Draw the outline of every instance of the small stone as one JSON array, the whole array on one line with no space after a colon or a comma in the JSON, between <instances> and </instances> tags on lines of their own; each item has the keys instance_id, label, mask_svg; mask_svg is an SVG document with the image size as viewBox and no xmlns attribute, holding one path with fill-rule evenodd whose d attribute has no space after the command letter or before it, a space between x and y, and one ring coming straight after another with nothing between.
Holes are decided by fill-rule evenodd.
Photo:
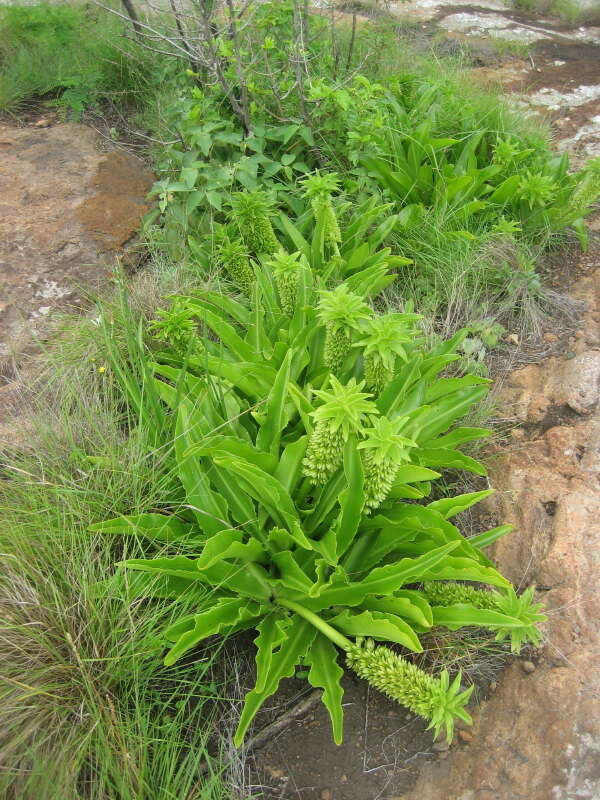
<instances>
[{"instance_id":1,"label":"small stone","mask_svg":"<svg viewBox=\"0 0 600 800\"><path fill-rule=\"evenodd\" d=\"M513 428L510 432L511 437L519 440L524 438L525 436L525 432L520 428Z\"/></svg>"},{"instance_id":2,"label":"small stone","mask_svg":"<svg viewBox=\"0 0 600 800\"><path fill-rule=\"evenodd\" d=\"M546 343L553 343L557 341L558 341L558 336L552 333L546 333L543 338Z\"/></svg>"},{"instance_id":3,"label":"small stone","mask_svg":"<svg viewBox=\"0 0 600 800\"><path fill-rule=\"evenodd\" d=\"M458 733L458 737L465 743L469 743L473 741L474 737L472 733L466 730L459 730Z\"/></svg>"},{"instance_id":4,"label":"small stone","mask_svg":"<svg viewBox=\"0 0 600 800\"><path fill-rule=\"evenodd\" d=\"M323 800L331 800L332 798L332 793L329 789L325 789L320 792L320 799Z\"/></svg>"},{"instance_id":5,"label":"small stone","mask_svg":"<svg viewBox=\"0 0 600 800\"><path fill-rule=\"evenodd\" d=\"M446 751L439 753L438 758L443 760L447 758L449 755L450 754Z\"/></svg>"},{"instance_id":6,"label":"small stone","mask_svg":"<svg viewBox=\"0 0 600 800\"><path fill-rule=\"evenodd\" d=\"M432 750L435 752L441 753L446 751L450 749L450 744L447 739L443 739L434 743L432 746Z\"/></svg>"},{"instance_id":7,"label":"small stone","mask_svg":"<svg viewBox=\"0 0 600 800\"><path fill-rule=\"evenodd\" d=\"M520 340L519 341L519 336L516 334L510 334L506 337L506 341L511 344L518 345Z\"/></svg>"},{"instance_id":8,"label":"small stone","mask_svg":"<svg viewBox=\"0 0 600 800\"><path fill-rule=\"evenodd\" d=\"M498 686L498 684L496 681L492 681L490 684L489 688L491 692L495 692Z\"/></svg>"},{"instance_id":9,"label":"small stone","mask_svg":"<svg viewBox=\"0 0 600 800\"><path fill-rule=\"evenodd\" d=\"M529 674L533 673L536 669L536 665L532 662L527 660L522 662L521 665L522 670L526 673Z\"/></svg>"},{"instance_id":10,"label":"small stone","mask_svg":"<svg viewBox=\"0 0 600 800\"><path fill-rule=\"evenodd\" d=\"M340 782L342 783L346 783L348 780L348 779L347 775L343 774L340 778Z\"/></svg>"}]
</instances>

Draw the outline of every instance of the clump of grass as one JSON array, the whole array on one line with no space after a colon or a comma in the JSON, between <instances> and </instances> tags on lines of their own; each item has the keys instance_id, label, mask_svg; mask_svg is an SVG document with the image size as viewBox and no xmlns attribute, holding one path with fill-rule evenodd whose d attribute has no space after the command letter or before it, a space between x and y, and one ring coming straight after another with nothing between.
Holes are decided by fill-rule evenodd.
<instances>
[{"instance_id":1,"label":"clump of grass","mask_svg":"<svg viewBox=\"0 0 600 800\"><path fill-rule=\"evenodd\" d=\"M114 573L114 562L147 551L139 540L109 538L88 532L88 525L105 516L151 508L159 499L174 502L168 450L152 449L143 426L124 425L123 411L103 389L104 374L88 363L51 382L44 401L31 411L28 446L19 453L0 453L0 546L4 558L0 583L0 644L3 662L0 689L0 794L8 799L60 796L61 800L153 800L157 797L216 800L230 796L218 762L207 754L220 689L211 675L216 652L197 652L192 669L159 667L161 644L154 633L173 613L161 600L150 603L137 598L134 585L105 579Z\"/></svg>"},{"instance_id":2,"label":"clump of grass","mask_svg":"<svg viewBox=\"0 0 600 800\"><path fill-rule=\"evenodd\" d=\"M161 63L123 36L124 27L114 15L94 7L42 3L29 6L10 6L0 10L0 112L16 113L29 102L41 99L50 99L65 113L78 118L85 109L108 97L117 104L140 107L148 101Z\"/></svg>"}]
</instances>

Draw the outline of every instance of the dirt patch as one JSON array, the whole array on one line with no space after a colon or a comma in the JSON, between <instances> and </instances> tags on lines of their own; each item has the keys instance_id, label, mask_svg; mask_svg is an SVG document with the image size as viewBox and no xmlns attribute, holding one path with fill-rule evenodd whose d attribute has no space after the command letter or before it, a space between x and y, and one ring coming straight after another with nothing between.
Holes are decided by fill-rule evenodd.
<instances>
[{"instance_id":1,"label":"dirt patch","mask_svg":"<svg viewBox=\"0 0 600 800\"><path fill-rule=\"evenodd\" d=\"M149 209L146 196L154 178L142 161L128 153L116 151L88 127L70 123L19 128L0 121L0 184L3 188L0 200L0 362L26 346L54 310L70 310L80 307L85 292L99 288L105 280L117 253L136 235L142 215Z\"/></svg>"}]
</instances>

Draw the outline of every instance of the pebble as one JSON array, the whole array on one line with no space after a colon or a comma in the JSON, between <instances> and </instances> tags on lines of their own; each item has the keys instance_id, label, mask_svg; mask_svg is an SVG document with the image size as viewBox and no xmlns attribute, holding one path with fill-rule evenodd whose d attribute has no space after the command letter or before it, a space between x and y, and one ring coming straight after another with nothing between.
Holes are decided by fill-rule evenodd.
<instances>
[{"instance_id":1,"label":"pebble","mask_svg":"<svg viewBox=\"0 0 600 800\"><path fill-rule=\"evenodd\" d=\"M473 734L470 732L466 730L459 730L458 732L458 736L463 742L468 743L472 742L474 738Z\"/></svg>"},{"instance_id":2,"label":"pebble","mask_svg":"<svg viewBox=\"0 0 600 800\"><path fill-rule=\"evenodd\" d=\"M543 338L546 343L553 343L557 341L558 341L558 336L552 333L546 333Z\"/></svg>"},{"instance_id":3,"label":"pebble","mask_svg":"<svg viewBox=\"0 0 600 800\"><path fill-rule=\"evenodd\" d=\"M342 783L346 783L348 780L348 779L347 775L343 774L340 778L340 782Z\"/></svg>"},{"instance_id":4,"label":"pebble","mask_svg":"<svg viewBox=\"0 0 600 800\"><path fill-rule=\"evenodd\" d=\"M436 742L432 745L432 750L435 752L441 753L449 750L450 746L448 740L444 739L443 740Z\"/></svg>"},{"instance_id":5,"label":"pebble","mask_svg":"<svg viewBox=\"0 0 600 800\"><path fill-rule=\"evenodd\" d=\"M331 800L332 798L332 794L331 790L327 789L325 789L320 792L320 799L323 800Z\"/></svg>"},{"instance_id":6,"label":"pebble","mask_svg":"<svg viewBox=\"0 0 600 800\"><path fill-rule=\"evenodd\" d=\"M525 673L530 674L532 673L536 670L536 666L533 662L529 661L523 661L521 664L521 668Z\"/></svg>"},{"instance_id":7,"label":"pebble","mask_svg":"<svg viewBox=\"0 0 600 800\"><path fill-rule=\"evenodd\" d=\"M489 688L491 692L495 692L498 686L498 684L496 681L492 681L490 684Z\"/></svg>"}]
</instances>

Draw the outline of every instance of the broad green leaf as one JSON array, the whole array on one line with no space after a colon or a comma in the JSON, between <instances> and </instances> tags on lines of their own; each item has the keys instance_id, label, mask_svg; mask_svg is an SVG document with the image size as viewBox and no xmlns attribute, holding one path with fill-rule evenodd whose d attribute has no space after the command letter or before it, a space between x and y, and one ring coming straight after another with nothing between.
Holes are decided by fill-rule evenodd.
<instances>
[{"instance_id":1,"label":"broad green leaf","mask_svg":"<svg viewBox=\"0 0 600 800\"><path fill-rule=\"evenodd\" d=\"M374 611L369 610L357 611L345 610L339 614L327 620L333 627L350 636L365 636L380 640L395 642L415 652L422 652L423 649L418 637L412 628L404 619L389 612Z\"/></svg>"},{"instance_id":2,"label":"broad green leaf","mask_svg":"<svg viewBox=\"0 0 600 800\"><path fill-rule=\"evenodd\" d=\"M440 477L440 473L434 471L422 466L411 464L407 464L399 467L396 473L394 484L401 484L433 480Z\"/></svg>"},{"instance_id":3,"label":"broad green leaf","mask_svg":"<svg viewBox=\"0 0 600 800\"><path fill-rule=\"evenodd\" d=\"M421 631L425 631L432 627L433 621L430 605L419 591L400 589L392 596L381 598L366 598L361 605L369 610L392 614L410 620L412 626Z\"/></svg>"},{"instance_id":4,"label":"broad green leaf","mask_svg":"<svg viewBox=\"0 0 600 800\"><path fill-rule=\"evenodd\" d=\"M342 704L343 690L340 684L340 680L345 673L338 663L338 651L334 644L321 633L317 633L313 642L304 659L306 664L310 669L308 676L309 683L314 687L323 689L322 701L329 713L331 719L333 738L337 745L342 744L343 734L343 711Z\"/></svg>"},{"instance_id":5,"label":"broad green leaf","mask_svg":"<svg viewBox=\"0 0 600 800\"><path fill-rule=\"evenodd\" d=\"M271 654L265 676L261 673L257 658L257 666L259 670L257 677L257 683L262 687L259 691L256 687L246 695L244 706L234 738L234 743L237 748L241 746L250 723L267 698L276 692L282 678L291 677L298 662L307 652L316 634L316 629L303 619L294 615L289 626L285 629L286 639L279 645L279 649Z\"/></svg>"},{"instance_id":6,"label":"broad green leaf","mask_svg":"<svg viewBox=\"0 0 600 800\"><path fill-rule=\"evenodd\" d=\"M472 537L468 540L471 544L480 549L487 547L500 538L512 531L514 526L509 524L494 528Z\"/></svg>"},{"instance_id":7,"label":"broad green leaf","mask_svg":"<svg viewBox=\"0 0 600 800\"><path fill-rule=\"evenodd\" d=\"M265 417L257 436L256 442L257 448L274 454L278 454L281 434L287 423L288 418L285 412L288 386L290 377L290 368L293 350L289 350L279 370L267 399Z\"/></svg>"},{"instance_id":8,"label":"broad green leaf","mask_svg":"<svg viewBox=\"0 0 600 800\"><path fill-rule=\"evenodd\" d=\"M480 438L484 438L491 435L491 430L480 428L475 428L459 427L446 435L435 438L421 441L424 446L430 449L439 447L449 449L453 449L457 446Z\"/></svg>"},{"instance_id":9,"label":"broad green leaf","mask_svg":"<svg viewBox=\"0 0 600 800\"><path fill-rule=\"evenodd\" d=\"M344 448L343 464L347 487L341 494L339 499L341 511L336 532L337 545L336 552L338 559L342 556L351 544L358 530L364 506L364 478L361 457L356 445L356 437L353 435L348 438Z\"/></svg>"},{"instance_id":10,"label":"broad green leaf","mask_svg":"<svg viewBox=\"0 0 600 800\"><path fill-rule=\"evenodd\" d=\"M416 456L422 464L428 466L466 470L482 476L487 476L487 471L484 465L472 458L456 450L451 450L443 448L420 448L416 451Z\"/></svg>"},{"instance_id":11,"label":"broad green leaf","mask_svg":"<svg viewBox=\"0 0 600 800\"><path fill-rule=\"evenodd\" d=\"M130 534L141 535L149 538L167 542L172 541L184 540L188 538L193 527L189 524L181 521L177 517L154 513L145 513L134 515L124 516L89 526L89 530L103 533L116 534Z\"/></svg>"},{"instance_id":12,"label":"broad green leaf","mask_svg":"<svg viewBox=\"0 0 600 800\"><path fill-rule=\"evenodd\" d=\"M212 491L204 466L199 458L186 458L185 454L193 444L197 443L201 436L195 427L195 410L187 403L182 402L179 407L176 426L175 450L177 461L178 475L186 493L186 503L193 511L199 526L209 535L231 527L228 521L228 508L224 499Z\"/></svg>"},{"instance_id":13,"label":"broad green leaf","mask_svg":"<svg viewBox=\"0 0 600 800\"><path fill-rule=\"evenodd\" d=\"M440 513L445 519L449 519L474 505L494 493L493 489L476 492L463 494L455 497L441 499L428 504L427 508L434 510Z\"/></svg>"},{"instance_id":14,"label":"broad green leaf","mask_svg":"<svg viewBox=\"0 0 600 800\"><path fill-rule=\"evenodd\" d=\"M392 594L407 583L423 580L425 575L429 575L438 562L448 559L448 554L457 546L458 542L452 542L416 558L404 558L393 564L371 570L362 580L353 582L340 580L324 588L319 597L310 600L305 604L312 610L317 611L331 606L340 605L356 606L361 604L365 598L371 595L387 595Z\"/></svg>"},{"instance_id":15,"label":"broad green leaf","mask_svg":"<svg viewBox=\"0 0 600 800\"><path fill-rule=\"evenodd\" d=\"M308 436L302 436L286 446L281 455L280 461L275 470L274 475L277 479L288 492L292 493L298 481L302 476L302 464L308 444Z\"/></svg>"},{"instance_id":16,"label":"broad green leaf","mask_svg":"<svg viewBox=\"0 0 600 800\"><path fill-rule=\"evenodd\" d=\"M158 557L147 559L129 559L117 564L127 568L145 572L169 575L176 577L181 577L193 581L203 581L204 578L197 568L197 560L182 556L173 556L171 557Z\"/></svg>"},{"instance_id":17,"label":"broad green leaf","mask_svg":"<svg viewBox=\"0 0 600 800\"><path fill-rule=\"evenodd\" d=\"M183 454L184 458L203 456L209 456L214 457L220 455L224 456L229 455L241 458L257 466L266 472L273 472L277 463L275 457L242 440L238 437L209 434L200 442L193 445Z\"/></svg>"},{"instance_id":18,"label":"broad green leaf","mask_svg":"<svg viewBox=\"0 0 600 800\"><path fill-rule=\"evenodd\" d=\"M241 459L228 456L219 456L214 459L216 464L237 477L245 491L254 498L266 509L273 518L278 526L283 527L294 533L292 528L299 523L298 515L291 499L282 484L273 477L256 466Z\"/></svg>"},{"instance_id":19,"label":"broad green leaf","mask_svg":"<svg viewBox=\"0 0 600 800\"><path fill-rule=\"evenodd\" d=\"M255 617L260 610L260 606L246 598L221 599L211 608L194 616L194 628L183 633L164 658L165 665L169 666L173 664L186 652L211 635L219 633L236 624L241 619Z\"/></svg>"},{"instance_id":20,"label":"broad green leaf","mask_svg":"<svg viewBox=\"0 0 600 800\"><path fill-rule=\"evenodd\" d=\"M522 621L517 618L509 616L498 611L486 609L479 609L469 604L456 604L442 607L432 606L433 624L443 626L451 630L457 630L469 626L477 626L494 630L504 628L513 628L526 627Z\"/></svg>"},{"instance_id":21,"label":"broad green leaf","mask_svg":"<svg viewBox=\"0 0 600 800\"><path fill-rule=\"evenodd\" d=\"M505 578L494 568L485 566L470 558L447 556L443 561L432 566L424 574L420 576L418 580L440 580L473 581L508 589L511 585L510 581Z\"/></svg>"},{"instance_id":22,"label":"broad green leaf","mask_svg":"<svg viewBox=\"0 0 600 800\"><path fill-rule=\"evenodd\" d=\"M291 619L277 611L273 611L264 618L256 628L259 634L255 641L257 648L256 656L257 672L255 691L260 692L264 690L269 674L274 651L284 643L287 637L286 631L290 624Z\"/></svg>"},{"instance_id":23,"label":"broad green leaf","mask_svg":"<svg viewBox=\"0 0 600 800\"><path fill-rule=\"evenodd\" d=\"M247 542L243 542L243 533L238 528L219 532L206 541L197 562L197 567L201 570L208 569L220 560L237 559L243 562L260 562L266 554L264 547L257 539L251 537Z\"/></svg>"}]
</instances>

